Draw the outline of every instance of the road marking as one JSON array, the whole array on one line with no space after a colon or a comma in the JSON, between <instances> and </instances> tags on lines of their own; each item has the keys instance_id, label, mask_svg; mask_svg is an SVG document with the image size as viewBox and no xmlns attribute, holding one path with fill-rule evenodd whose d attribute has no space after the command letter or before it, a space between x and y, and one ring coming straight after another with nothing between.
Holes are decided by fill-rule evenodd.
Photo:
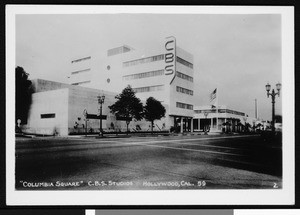
<instances>
[{"instance_id":1,"label":"road marking","mask_svg":"<svg viewBox=\"0 0 300 215\"><path fill-rule=\"evenodd\" d=\"M235 148L229 147L219 146L204 144L200 144L186 143L175 143L178 144L189 145L194 146L198 146L209 147L216 148L229 149L238 150L241 148Z\"/></svg>"},{"instance_id":2,"label":"road marking","mask_svg":"<svg viewBox=\"0 0 300 215\"><path fill-rule=\"evenodd\" d=\"M198 137L199 138L181 139L168 139L170 140L157 139L157 141L163 142L167 142L171 141L175 142L182 141L188 141L203 140L228 139L236 138L247 137L260 136L258 135L239 135L235 136L231 136L213 137L208 137L204 138ZM99 139L86 139L86 141L90 141L94 142L100 140L102 141L100 142L114 142L118 140L124 140L133 141L137 139L140 140L145 140L149 138L150 137L141 137L127 138L129 137L124 138L120 138L116 137L117 138L112 137L112 140Z\"/></svg>"},{"instance_id":3,"label":"road marking","mask_svg":"<svg viewBox=\"0 0 300 215\"><path fill-rule=\"evenodd\" d=\"M138 145L151 147L155 147L171 149L186 151L190 151L201 152L217 154L231 155L236 156L240 156L240 157L244 155L242 155L229 153L221 152L212 151L202 150L192 149L182 148L172 147L157 145L146 144L140 143L128 143L130 144L126 143L129 145Z\"/></svg>"},{"instance_id":4,"label":"road marking","mask_svg":"<svg viewBox=\"0 0 300 215\"><path fill-rule=\"evenodd\" d=\"M220 139L237 138L244 137L248 137L252 136L250 137L256 136L260 136L258 135L239 135L237 136L231 136L215 137L202 138L198 138L184 139L185 140L209 140ZM174 141L178 141L180 140L176 140Z\"/></svg>"},{"instance_id":5,"label":"road marking","mask_svg":"<svg viewBox=\"0 0 300 215\"><path fill-rule=\"evenodd\" d=\"M115 138L111 140L104 140L99 142L98 139L90 139L78 140L75 142L80 141L84 141L87 143L83 144L78 143L67 145L69 144L63 145L65 146L55 145L48 147L42 148L42 151L48 151L48 152L57 150L62 149L66 149L66 145L68 147L73 147L80 146L82 149L90 147L90 145L95 145L94 149L104 147L118 147L126 145L147 145L151 144L168 143L181 142L185 142L180 144L192 145L192 144L191 143L185 143L188 142L206 140L224 139L233 138L245 137L254 136L258 136L256 135L238 135L240 136L236 136L214 137L202 138L180 139L168 139L170 140L157 139L149 141L144 140L146 141L140 141L136 142L132 141L132 139L128 138ZM21 153L25 152L29 152L35 149L35 148L31 149L27 148L25 149L18 149L18 152ZM217 153L217 152L208 151L204 150L197 150L204 152ZM194 145L204 146L206 147L206 145L194 144L193 145ZM115 143L115 145L112 145L108 143ZM178 149L179 148L173 147L174 149ZM110 145L105 145L105 143L107 143ZM186 149L191 151L193 150L191 149ZM100 145L96 145L100 143L102 144ZM218 154L222 154L219 151ZM212 146L207 146L208 147L214 147ZM139 138L139 140L141 139L143 138ZM226 153L224 154L228 154L230 153ZM162 147L164 146L159 146ZM231 154L234 155L236 154Z\"/></svg>"},{"instance_id":6,"label":"road marking","mask_svg":"<svg viewBox=\"0 0 300 215\"><path fill-rule=\"evenodd\" d=\"M178 139L162 140L145 141L141 142L125 142L128 143L136 143L141 144L139 143L143 144L142 143L146 144L157 143L164 143L185 141L186 142L194 141L209 140L220 139L237 138L242 137L255 136L253 135L244 135L240 136L232 136L212 138L201 138L185 139Z\"/></svg>"},{"instance_id":7,"label":"road marking","mask_svg":"<svg viewBox=\"0 0 300 215\"><path fill-rule=\"evenodd\" d=\"M212 138L214 137L208 138L198 138L186 139L168 140L160 140L152 141L134 142L127 142L124 144L131 145L139 145L153 147L167 148L171 149L188 151L192 151L209 153L218 154L230 155L237 156L244 156L242 155L230 153L220 152L204 150L191 149L183 148L172 147L157 145L153 145L151 144L162 143L168 143L184 141L190 141L207 140L222 139L235 138L244 137L255 136L253 135L240 135L238 136L232 136L220 137ZM193 145L206 146L204 145L196 144L182 143L180 144ZM215 147L213 146L207 146L210 147ZM224 147L222 148L226 148L228 147ZM234 149L236 148L232 148L230 149Z\"/></svg>"}]
</instances>

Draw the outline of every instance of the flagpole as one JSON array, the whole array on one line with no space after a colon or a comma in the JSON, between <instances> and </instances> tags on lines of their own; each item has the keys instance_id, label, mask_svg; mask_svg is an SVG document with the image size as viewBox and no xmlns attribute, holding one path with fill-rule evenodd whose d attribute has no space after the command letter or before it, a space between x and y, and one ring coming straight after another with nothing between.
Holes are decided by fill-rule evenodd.
<instances>
[{"instance_id":1,"label":"flagpole","mask_svg":"<svg viewBox=\"0 0 300 215\"><path fill-rule=\"evenodd\" d=\"M217 95L217 101L216 99L217 103L216 108L216 115L217 113L216 117L217 115L216 120L216 127L218 132L218 104L219 96L219 92L217 91L219 91L217 87L216 97Z\"/></svg>"}]
</instances>

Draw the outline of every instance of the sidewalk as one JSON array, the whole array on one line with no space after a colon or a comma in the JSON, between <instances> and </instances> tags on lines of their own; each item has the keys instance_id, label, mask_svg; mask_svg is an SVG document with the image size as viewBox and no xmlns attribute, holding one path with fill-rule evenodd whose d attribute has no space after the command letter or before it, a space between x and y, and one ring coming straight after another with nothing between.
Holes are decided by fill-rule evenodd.
<instances>
[{"instance_id":1,"label":"sidewalk","mask_svg":"<svg viewBox=\"0 0 300 215\"><path fill-rule=\"evenodd\" d=\"M41 135L28 134L20 133L16 133L15 136L17 138L69 138L84 139L88 138L99 139L130 138L138 138L145 137L153 138L158 137L156 138L165 137L189 137L196 136L200 138L204 138L210 136L210 137L215 136L227 136L244 135L248 135L250 134L238 133L233 133L227 134L216 132L209 132L206 134L203 132L199 132L198 131L191 133L192 132L176 133L152 133L154 134L148 133L129 133L128 135L125 133L118 134L104 133L102 138L98 135L100 134L88 134L87 136L84 134L74 134L66 136Z\"/></svg>"},{"instance_id":2,"label":"sidewalk","mask_svg":"<svg viewBox=\"0 0 300 215\"><path fill-rule=\"evenodd\" d=\"M228 134L213 132L209 132L206 134L203 133L205 132L196 132L190 133L192 132L188 132L184 133L153 133L155 134L147 133L130 133L127 135L126 133L118 134L103 134L103 137L99 137L99 135L97 134L88 135L86 136L81 134L77 135L70 135L65 137L72 138L94 138L99 139L118 138L136 138L147 137L151 138L160 137L189 137L196 136L200 138L210 137L215 136L229 136L244 135L248 135L250 134L236 133L232 133Z\"/></svg>"}]
</instances>

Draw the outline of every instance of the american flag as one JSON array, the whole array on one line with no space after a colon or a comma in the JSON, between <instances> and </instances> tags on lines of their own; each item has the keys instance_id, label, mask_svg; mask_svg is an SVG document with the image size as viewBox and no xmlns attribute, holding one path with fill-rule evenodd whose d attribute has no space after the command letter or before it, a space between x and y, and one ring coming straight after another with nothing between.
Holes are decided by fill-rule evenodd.
<instances>
[{"instance_id":1,"label":"american flag","mask_svg":"<svg viewBox=\"0 0 300 215\"><path fill-rule=\"evenodd\" d=\"M215 98L216 100L217 94L217 87L210 95L210 102L212 102Z\"/></svg>"}]
</instances>

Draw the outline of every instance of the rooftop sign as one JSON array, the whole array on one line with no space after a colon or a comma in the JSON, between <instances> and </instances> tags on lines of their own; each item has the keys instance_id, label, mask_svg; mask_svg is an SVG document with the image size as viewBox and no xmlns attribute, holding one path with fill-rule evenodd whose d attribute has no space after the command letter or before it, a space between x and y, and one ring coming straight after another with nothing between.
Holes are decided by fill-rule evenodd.
<instances>
[{"instance_id":1,"label":"rooftop sign","mask_svg":"<svg viewBox=\"0 0 300 215\"><path fill-rule=\"evenodd\" d=\"M176 38L172 36L166 38L165 47L166 52L165 55L165 64L166 62L165 71L165 75L173 75L173 77L170 83L171 84L174 79L176 75Z\"/></svg>"}]
</instances>

